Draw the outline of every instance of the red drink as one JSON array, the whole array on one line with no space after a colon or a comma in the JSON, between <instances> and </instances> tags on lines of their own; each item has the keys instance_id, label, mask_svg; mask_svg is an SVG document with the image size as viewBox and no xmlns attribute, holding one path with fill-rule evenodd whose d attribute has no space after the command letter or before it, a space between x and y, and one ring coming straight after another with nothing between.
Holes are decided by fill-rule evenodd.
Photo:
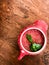
<instances>
[{"instance_id":1,"label":"red drink","mask_svg":"<svg viewBox=\"0 0 49 65\"><path fill-rule=\"evenodd\" d=\"M31 51L30 48L30 44L31 44L26 38L26 34L28 34L32 36L32 40L37 43L43 45L44 43L44 37L42 33L38 30L34 29L30 30L29 30L24 33L22 37L22 43L24 47L26 50Z\"/></svg>"}]
</instances>

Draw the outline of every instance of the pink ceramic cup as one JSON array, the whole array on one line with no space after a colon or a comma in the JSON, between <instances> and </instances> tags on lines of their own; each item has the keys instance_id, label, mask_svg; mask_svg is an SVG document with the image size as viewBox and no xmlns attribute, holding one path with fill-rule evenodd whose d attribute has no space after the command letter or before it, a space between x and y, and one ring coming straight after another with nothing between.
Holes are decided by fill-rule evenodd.
<instances>
[{"instance_id":1,"label":"pink ceramic cup","mask_svg":"<svg viewBox=\"0 0 49 65\"><path fill-rule=\"evenodd\" d=\"M25 28L21 31L19 36L18 39L18 44L20 48L20 54L18 58L18 60L20 60L26 55L36 55L40 53L45 49L47 42L47 33L48 25L42 20L38 20L36 21L31 25ZM44 38L44 44L40 50L36 52L31 52L25 49L22 42L22 37L25 32L29 30L32 30L30 29L34 29L38 30L43 34Z\"/></svg>"}]
</instances>

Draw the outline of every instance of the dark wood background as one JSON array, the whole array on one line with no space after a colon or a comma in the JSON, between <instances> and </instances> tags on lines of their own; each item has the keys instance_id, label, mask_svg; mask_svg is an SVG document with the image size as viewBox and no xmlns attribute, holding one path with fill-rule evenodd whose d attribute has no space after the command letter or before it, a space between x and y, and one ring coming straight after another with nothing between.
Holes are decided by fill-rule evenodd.
<instances>
[{"instance_id":1,"label":"dark wood background","mask_svg":"<svg viewBox=\"0 0 49 65\"><path fill-rule=\"evenodd\" d=\"M21 61L17 61L19 60L17 59L19 55L19 48L17 44L17 38L19 34L19 33L21 30L22 29L26 26L33 23L35 20L41 19L44 20L49 26L49 0L0 0L0 65L49 65L49 27L48 30L48 40L47 45L45 49L42 53L37 56L32 57L34 56L25 56Z\"/></svg>"}]
</instances>

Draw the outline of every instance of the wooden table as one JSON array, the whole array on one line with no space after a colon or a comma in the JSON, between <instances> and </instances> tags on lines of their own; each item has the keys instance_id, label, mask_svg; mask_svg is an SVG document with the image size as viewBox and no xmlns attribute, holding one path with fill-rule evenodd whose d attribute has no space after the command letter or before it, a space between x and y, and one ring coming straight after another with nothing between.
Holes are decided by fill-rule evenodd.
<instances>
[{"instance_id":1,"label":"wooden table","mask_svg":"<svg viewBox=\"0 0 49 65\"><path fill-rule=\"evenodd\" d=\"M19 48L17 44L17 38L19 34L19 33L21 30L22 29L26 26L30 24L31 24L36 20L42 19L43 20L49 25L49 0L0 0L0 65L49 65L49 27L48 30L48 41L46 49L40 54L39 55L34 57L32 56L25 56L21 61L17 61L19 60L17 59L19 55Z\"/></svg>"}]
</instances>

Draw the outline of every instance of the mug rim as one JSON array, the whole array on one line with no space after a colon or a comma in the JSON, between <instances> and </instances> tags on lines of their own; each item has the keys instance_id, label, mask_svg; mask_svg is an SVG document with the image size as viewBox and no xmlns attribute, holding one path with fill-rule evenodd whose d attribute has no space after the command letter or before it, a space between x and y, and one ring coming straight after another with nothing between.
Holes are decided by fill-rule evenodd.
<instances>
[{"instance_id":1,"label":"mug rim","mask_svg":"<svg viewBox=\"0 0 49 65\"><path fill-rule=\"evenodd\" d=\"M45 33L40 29L35 27L31 27L29 28L28 28L22 32L20 39L20 44L23 50L30 54L34 54L34 55L38 54L42 51L43 51L46 46L47 40ZM35 52L27 51L29 50L25 49L22 43L22 37L25 32L29 30L32 30L30 29L34 29L38 30L43 34L44 38L44 43L41 49Z\"/></svg>"}]
</instances>

